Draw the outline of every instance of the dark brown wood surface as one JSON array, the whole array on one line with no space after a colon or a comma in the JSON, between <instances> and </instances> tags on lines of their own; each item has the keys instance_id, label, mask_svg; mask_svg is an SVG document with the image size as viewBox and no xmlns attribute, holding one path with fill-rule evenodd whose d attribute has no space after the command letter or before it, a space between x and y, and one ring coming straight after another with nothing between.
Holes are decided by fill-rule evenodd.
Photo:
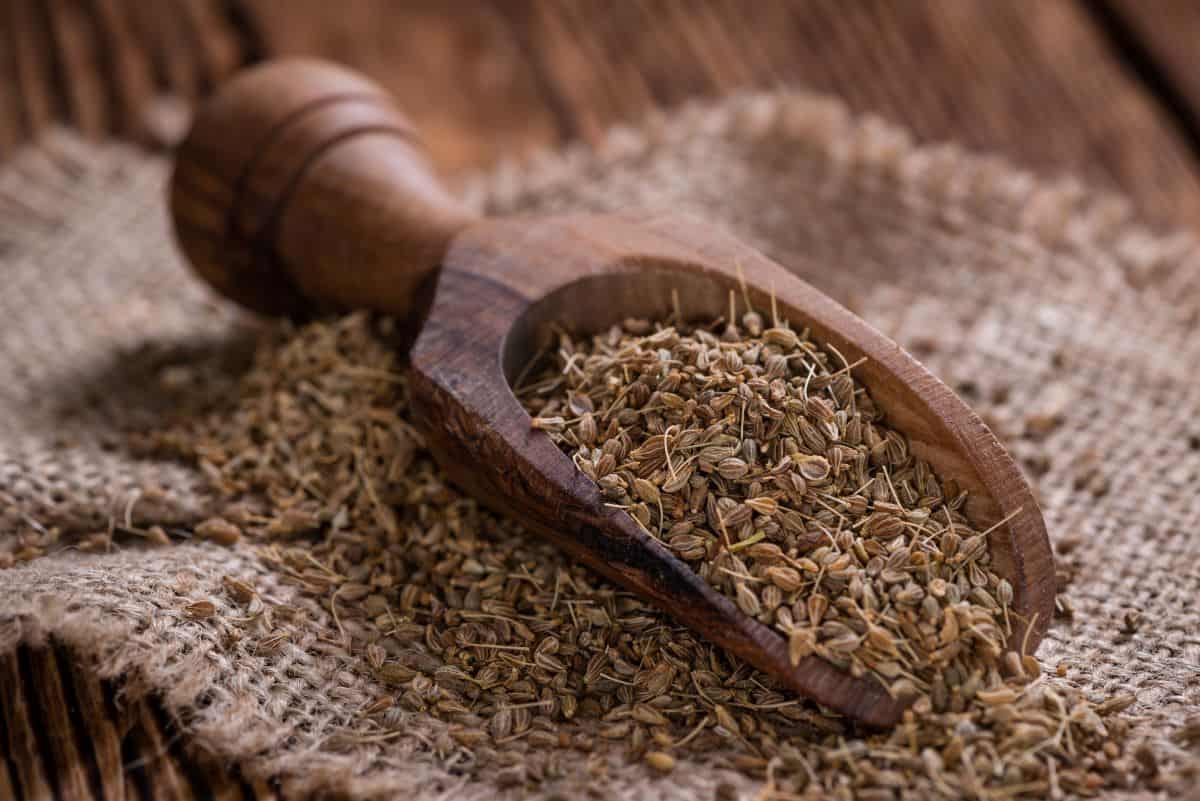
<instances>
[{"instance_id":1,"label":"dark brown wood surface","mask_svg":"<svg viewBox=\"0 0 1200 801\"><path fill-rule=\"evenodd\" d=\"M912 129L924 141L954 140L1053 173L1069 172L1128 192L1145 212L1164 222L1200 226L1200 172L1195 121L1200 104L1200 72L1191 64L1195 41L1200 41L1200 5L1186 0L1049 0L1042 2L839 0L694 1L690 0L522 0L471 2L360 0L332 5L320 0L173 0L154 4L123 0L7 0L0 9L0 156L58 119L97 135L110 131L155 142L179 129L164 122L171 105L152 100L166 91L187 100L205 92L239 64L267 55L318 54L356 65L397 94L430 143L436 165L451 172L576 138L593 140L613 122L635 120L647 110L744 88L801 87L838 94L856 110L877 112Z\"/></svg>"},{"instance_id":2,"label":"dark brown wood surface","mask_svg":"<svg viewBox=\"0 0 1200 801\"><path fill-rule=\"evenodd\" d=\"M872 111L909 127L924 141L952 140L1005 155L1047 173L1074 173L1126 192L1145 213L1164 223L1200 228L1199 73L1191 62L1200 33L1200 6L1190 0L1049 0L1045 2L838 0L737 2L676 0L494 0L490 2L267 0L7 0L0 4L0 158L58 121L98 136L117 134L155 145L181 130L169 94L186 101L205 93L238 64L273 55L310 54L342 59L366 71L396 94L424 133L436 165L449 173L577 138L593 140L611 123L634 120L646 110L744 88L801 87L838 94L857 111ZM188 753L176 729L152 700L125 703L117 687L99 682L67 652L24 651L0 664L0 798L173 799L275 798L281 791Z\"/></svg>"}]
</instances>

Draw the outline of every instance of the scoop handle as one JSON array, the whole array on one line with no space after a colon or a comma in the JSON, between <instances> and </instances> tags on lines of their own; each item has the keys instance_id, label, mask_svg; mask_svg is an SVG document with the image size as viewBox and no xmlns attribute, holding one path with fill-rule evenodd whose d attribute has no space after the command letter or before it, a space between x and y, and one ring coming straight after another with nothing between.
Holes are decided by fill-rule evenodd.
<instances>
[{"instance_id":1,"label":"scoop handle","mask_svg":"<svg viewBox=\"0 0 1200 801\"><path fill-rule=\"evenodd\" d=\"M199 109L190 132L177 153L170 188L170 206L177 240L194 269L220 292L254 311L271 314L303 315L318 311L368 307L402 316L420 313L422 284L436 271L453 236L476 219L439 184L410 123L381 87L342 67L314 60L279 60L246 70L224 86Z\"/></svg>"}]
</instances>

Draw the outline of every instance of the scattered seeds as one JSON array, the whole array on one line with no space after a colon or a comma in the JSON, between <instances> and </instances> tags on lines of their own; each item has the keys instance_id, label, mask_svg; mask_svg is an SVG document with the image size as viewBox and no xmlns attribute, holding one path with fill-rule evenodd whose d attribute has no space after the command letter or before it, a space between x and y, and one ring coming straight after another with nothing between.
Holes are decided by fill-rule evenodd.
<instances>
[{"instance_id":1,"label":"scattered seeds","mask_svg":"<svg viewBox=\"0 0 1200 801\"><path fill-rule=\"evenodd\" d=\"M229 546L235 544L241 539L242 533L239 527L221 518L213 518L198 524L195 528L196 535L221 545Z\"/></svg>"},{"instance_id":2,"label":"scattered seeds","mask_svg":"<svg viewBox=\"0 0 1200 801\"><path fill-rule=\"evenodd\" d=\"M198 620L210 618L216 614L216 608L213 602L206 600L200 600L189 604L184 607L184 611L188 616Z\"/></svg>"},{"instance_id":3,"label":"scattered seeds","mask_svg":"<svg viewBox=\"0 0 1200 801\"><path fill-rule=\"evenodd\" d=\"M683 629L639 599L607 583L449 485L414 427L388 321L359 314L294 330L283 325L264 341L233 402L141 438L140 447L200 465L231 508L222 515L281 578L321 602L342 627L325 639L357 656L357 668L380 681L380 695L359 709L377 742L408 738L407 716L423 715L446 723L445 745L407 740L413 759L467 753L452 769L514 786L603 772L600 755L620 756L662 773L682 757L768 779L760 798L1006 798L1093 794L1105 786L1136 787L1144 768L1125 743L1131 725L1117 713L1134 701L1120 696L1098 705L1014 652L997 653L1012 622L1009 592L988 570L986 538L961 512L962 494L911 457L905 439L888 430L843 363L797 333L751 319L721 336L689 333L704 349L690 356L682 334L633 320L599 345L560 341L575 376L596 390L564 393L566 378L538 379L523 392L543 428L578 453L580 466L678 554L715 585L758 603L757 616L787 636L794 659L815 654L881 678L893 691L915 696L911 712L894 731L865 735ZM237 603L267 607L253 622L252 649L267 659L292 642L288 621L301 613L229 580L223 590ZM593 382L590 372L613 374L626 390L623 401ZM598 358L606 352L638 374L629 382ZM698 390L695 375L711 375L713 385ZM712 418L684 427L686 415Z\"/></svg>"},{"instance_id":4,"label":"scattered seeds","mask_svg":"<svg viewBox=\"0 0 1200 801\"><path fill-rule=\"evenodd\" d=\"M223 580L223 584L226 590L233 599L239 603L243 604L247 604L258 596L253 587L245 582L230 576L226 576Z\"/></svg>"}]
</instances>

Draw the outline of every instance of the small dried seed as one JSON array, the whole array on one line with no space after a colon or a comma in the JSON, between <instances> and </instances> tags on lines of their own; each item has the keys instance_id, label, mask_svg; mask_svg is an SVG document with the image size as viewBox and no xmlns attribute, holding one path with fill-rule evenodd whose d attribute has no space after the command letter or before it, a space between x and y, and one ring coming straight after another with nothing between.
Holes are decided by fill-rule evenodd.
<instances>
[{"instance_id":1,"label":"small dried seed","mask_svg":"<svg viewBox=\"0 0 1200 801\"><path fill-rule=\"evenodd\" d=\"M247 583L230 576L226 576L222 580L223 585L230 596L237 602L242 604L246 604L255 599L257 594L253 587Z\"/></svg>"},{"instance_id":2,"label":"small dried seed","mask_svg":"<svg viewBox=\"0 0 1200 801\"><path fill-rule=\"evenodd\" d=\"M242 532L239 527L222 518L210 518L197 525L194 530L197 536L224 546L229 546L237 543L242 538Z\"/></svg>"},{"instance_id":3,"label":"small dried seed","mask_svg":"<svg viewBox=\"0 0 1200 801\"><path fill-rule=\"evenodd\" d=\"M648 765L655 770L661 773L669 773L675 768L676 762L675 758L669 754L661 751L648 751L645 756L645 760Z\"/></svg>"},{"instance_id":4,"label":"small dried seed","mask_svg":"<svg viewBox=\"0 0 1200 801\"><path fill-rule=\"evenodd\" d=\"M216 613L216 607L213 602L206 600L199 600L191 603L185 606L184 610L187 615L194 619L207 619L213 617Z\"/></svg>"}]
</instances>

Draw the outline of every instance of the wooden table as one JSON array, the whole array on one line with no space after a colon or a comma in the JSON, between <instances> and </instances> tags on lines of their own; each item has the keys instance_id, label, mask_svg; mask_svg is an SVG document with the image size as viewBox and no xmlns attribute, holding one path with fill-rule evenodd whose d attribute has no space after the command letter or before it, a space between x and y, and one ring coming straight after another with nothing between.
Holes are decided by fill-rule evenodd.
<instances>
[{"instance_id":1,"label":"wooden table","mask_svg":"<svg viewBox=\"0 0 1200 801\"><path fill-rule=\"evenodd\" d=\"M368 72L395 92L422 130L437 164L449 174L575 139L596 141L613 122L634 121L650 109L749 88L802 87L837 94L857 111L872 111L910 128L923 141L953 140L1053 174L1075 173L1101 187L1122 189L1154 222L1200 229L1200 71L1191 62L1200 33L1200 3L1187 0L814 0L810 2L619 0L524 1L246 0L7 0L0 9L0 158L59 120L95 136L124 135L152 145L171 138L172 105L155 99L165 93L186 102L204 94L239 65L264 57L304 53L340 59ZM287 794L277 783L246 783L237 771L188 752L174 725L153 700L124 702L117 687L99 682L62 650L48 648L0 659L0 799L266 799Z\"/></svg>"}]
</instances>

